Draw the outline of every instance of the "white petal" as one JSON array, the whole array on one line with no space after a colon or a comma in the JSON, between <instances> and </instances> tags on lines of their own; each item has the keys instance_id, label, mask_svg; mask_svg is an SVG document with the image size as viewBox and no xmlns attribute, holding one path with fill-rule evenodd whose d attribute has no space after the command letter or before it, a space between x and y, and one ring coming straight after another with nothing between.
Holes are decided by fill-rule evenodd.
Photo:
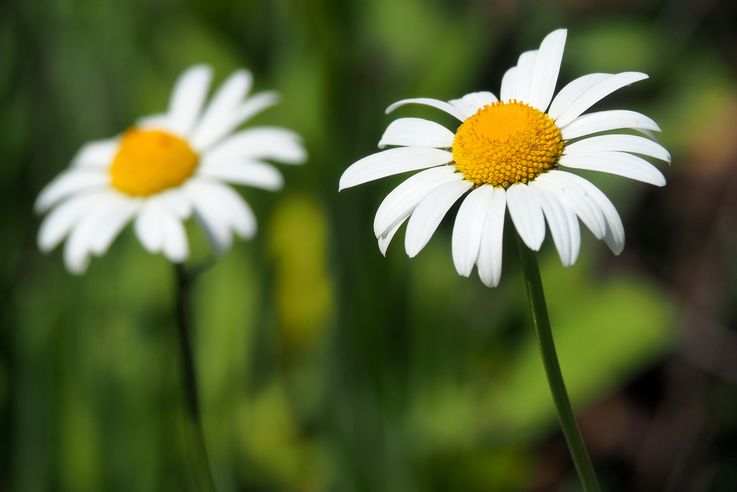
<instances>
[{"instance_id":1,"label":"white petal","mask_svg":"<svg viewBox=\"0 0 737 492\"><path fill-rule=\"evenodd\" d=\"M410 217L405 235L405 251L410 258L416 256L426 245L447 212L456 201L472 187L472 183L464 180L458 180L440 186L427 195L419 204Z\"/></svg>"},{"instance_id":2,"label":"white petal","mask_svg":"<svg viewBox=\"0 0 737 492\"><path fill-rule=\"evenodd\" d=\"M390 113L399 107L408 104L420 104L430 106L444 111L462 121L466 120L465 113L455 106L447 102L430 98L411 98L398 101L392 104L386 109L386 113Z\"/></svg>"},{"instance_id":3,"label":"white petal","mask_svg":"<svg viewBox=\"0 0 737 492\"><path fill-rule=\"evenodd\" d=\"M474 265L478 258L482 234L487 214L494 196L494 188L490 186L480 186L471 192L461 203L454 225L452 236L452 255L455 267L460 276L468 277L471 273Z\"/></svg>"},{"instance_id":4,"label":"white petal","mask_svg":"<svg viewBox=\"0 0 737 492\"><path fill-rule=\"evenodd\" d=\"M443 184L463 179L461 175L455 172L454 166L442 166L422 171L410 177L390 192L382 202L376 213L374 223L374 232L377 238L385 234L387 230L393 228L409 216L421 200L437 187Z\"/></svg>"},{"instance_id":5,"label":"white petal","mask_svg":"<svg viewBox=\"0 0 737 492\"><path fill-rule=\"evenodd\" d=\"M169 102L169 109L166 118L168 128L181 135L189 135L202 109L212 77L212 68L206 65L195 65L182 73L177 81Z\"/></svg>"},{"instance_id":6,"label":"white petal","mask_svg":"<svg viewBox=\"0 0 737 492\"><path fill-rule=\"evenodd\" d=\"M146 250L152 253L157 253L163 248L164 242L164 232L163 217L167 212L159 203L150 200L143 204L134 224L134 229L140 241Z\"/></svg>"},{"instance_id":7,"label":"white petal","mask_svg":"<svg viewBox=\"0 0 737 492\"><path fill-rule=\"evenodd\" d=\"M82 223L76 224L65 244L64 251L64 262L67 268L71 273L76 274L84 273L89 264L89 243L93 237L92 232L83 221Z\"/></svg>"},{"instance_id":8,"label":"white petal","mask_svg":"<svg viewBox=\"0 0 737 492\"><path fill-rule=\"evenodd\" d=\"M84 145L73 158L71 164L72 167L83 168L98 169L105 168L111 164L117 152L119 143L117 138L108 139L90 142Z\"/></svg>"},{"instance_id":9,"label":"white petal","mask_svg":"<svg viewBox=\"0 0 737 492\"><path fill-rule=\"evenodd\" d=\"M580 232L578 224L574 214L565 207L555 192L544 186L540 186L536 179L529 185L540 193L538 197L540 200L545 217L547 221L555 245L564 266L571 266L576 260L580 246Z\"/></svg>"},{"instance_id":10,"label":"white petal","mask_svg":"<svg viewBox=\"0 0 737 492\"><path fill-rule=\"evenodd\" d=\"M136 121L135 127L139 129L163 129L175 133L182 134L182 132L177 131L168 113L160 113L145 116L138 118Z\"/></svg>"},{"instance_id":11,"label":"white petal","mask_svg":"<svg viewBox=\"0 0 737 492\"><path fill-rule=\"evenodd\" d=\"M507 70L504 75L502 79L500 93L500 100L503 102L507 102L514 97L517 85L518 71L516 66Z\"/></svg>"},{"instance_id":12,"label":"white petal","mask_svg":"<svg viewBox=\"0 0 737 492\"><path fill-rule=\"evenodd\" d=\"M175 188L172 188L161 193L151 199L156 201L176 217L181 220L186 220L192 215L192 204L182 189L182 187Z\"/></svg>"},{"instance_id":13,"label":"white petal","mask_svg":"<svg viewBox=\"0 0 737 492\"><path fill-rule=\"evenodd\" d=\"M288 164L296 164L303 163L306 159L306 152L297 134L289 130L278 127L255 127L233 134L204 154L203 160L207 163L223 162L225 163L235 159L266 159Z\"/></svg>"},{"instance_id":14,"label":"white petal","mask_svg":"<svg viewBox=\"0 0 737 492\"><path fill-rule=\"evenodd\" d=\"M346 169L340 179L338 191L351 187L388 176L416 170L428 168L446 164L452 161L452 154L444 150L430 148L408 147L390 149L370 155L356 162Z\"/></svg>"},{"instance_id":15,"label":"white petal","mask_svg":"<svg viewBox=\"0 0 737 492\"><path fill-rule=\"evenodd\" d=\"M48 252L58 245L83 216L91 210L93 211L107 193L107 190L102 192L93 192L75 196L55 207L43 221L40 227L37 240L40 251Z\"/></svg>"},{"instance_id":16,"label":"white petal","mask_svg":"<svg viewBox=\"0 0 737 492\"><path fill-rule=\"evenodd\" d=\"M575 79L562 88L554 98L548 110L548 115L555 120L572 105L575 100L576 100L590 88L602 81L609 79L613 75L601 73L594 73L585 75ZM565 126L558 123L559 128Z\"/></svg>"},{"instance_id":17,"label":"white petal","mask_svg":"<svg viewBox=\"0 0 737 492\"><path fill-rule=\"evenodd\" d=\"M566 126L592 106L608 95L625 86L644 79L648 78L647 74L636 72L623 72L611 76L597 83L589 88L571 103L565 111L555 118L556 124L560 127Z\"/></svg>"},{"instance_id":18,"label":"white petal","mask_svg":"<svg viewBox=\"0 0 737 492\"><path fill-rule=\"evenodd\" d=\"M224 216L222 209L222 205L216 196L201 188L195 181L191 181L184 189L186 193L193 205L196 217L203 228L213 248L214 252L218 255L223 253L229 249L232 243L232 236L228 220Z\"/></svg>"},{"instance_id":19,"label":"white petal","mask_svg":"<svg viewBox=\"0 0 737 492\"><path fill-rule=\"evenodd\" d=\"M545 37L542 42L539 49L539 53L535 60L535 64L532 75L529 97L529 104L541 111L545 112L553 96L560 68L566 40L567 33L567 29L559 29L552 32Z\"/></svg>"},{"instance_id":20,"label":"white petal","mask_svg":"<svg viewBox=\"0 0 737 492\"><path fill-rule=\"evenodd\" d=\"M671 163L671 157L668 151L658 143L646 138L634 135L612 135L603 135L586 138L567 145L565 149L565 154L571 155L593 153L604 151L610 151L629 152L652 157L667 162Z\"/></svg>"},{"instance_id":21,"label":"white petal","mask_svg":"<svg viewBox=\"0 0 737 492\"><path fill-rule=\"evenodd\" d=\"M231 131L250 118L264 110L275 105L279 102L279 94L274 91L263 91L250 97L236 109L231 118L229 128L227 133Z\"/></svg>"},{"instance_id":22,"label":"white petal","mask_svg":"<svg viewBox=\"0 0 737 492\"><path fill-rule=\"evenodd\" d=\"M194 147L201 150L206 148L227 133L233 115L250 89L252 81L250 72L243 70L237 70L219 88L208 105L200 121L191 136L191 142Z\"/></svg>"},{"instance_id":23,"label":"white petal","mask_svg":"<svg viewBox=\"0 0 737 492\"><path fill-rule=\"evenodd\" d=\"M466 118L467 118L473 115L480 109L497 101L496 97L493 93L486 91L482 91L468 94L459 99L450 100L449 103L462 111Z\"/></svg>"},{"instance_id":24,"label":"white petal","mask_svg":"<svg viewBox=\"0 0 737 492\"><path fill-rule=\"evenodd\" d=\"M596 152L598 153L567 155L563 155L559 160L559 164L565 167L603 172L617 175L658 186L663 186L667 183L664 175L654 166L642 158L629 154L618 152Z\"/></svg>"},{"instance_id":25,"label":"white petal","mask_svg":"<svg viewBox=\"0 0 737 492\"><path fill-rule=\"evenodd\" d=\"M114 210L119 203L119 197L111 193L101 196L93 209L88 209L84 215L74 226L65 245L64 254L64 260L66 265L70 272L77 274L84 272L89 264L89 257L98 234L99 227L102 221L106 219L111 211Z\"/></svg>"},{"instance_id":26,"label":"white petal","mask_svg":"<svg viewBox=\"0 0 737 492\"><path fill-rule=\"evenodd\" d=\"M250 239L256 234L257 228L257 222L254 213L249 205L241 196L228 186L217 183L212 183L213 193L217 193L220 197L224 209L230 212L228 216L231 225L236 234L243 239Z\"/></svg>"},{"instance_id":27,"label":"white petal","mask_svg":"<svg viewBox=\"0 0 737 492\"><path fill-rule=\"evenodd\" d=\"M619 129L629 129L653 131L661 131L660 127L650 118L640 113L626 110L609 110L581 115L569 124L561 129L564 140L568 140L595 133Z\"/></svg>"},{"instance_id":28,"label":"white petal","mask_svg":"<svg viewBox=\"0 0 737 492\"><path fill-rule=\"evenodd\" d=\"M121 197L117 197L115 207L110 210L104 218L98 222L95 236L92 240L90 247L91 253L99 256L105 253L113 241L138 210L140 206L139 200L132 200Z\"/></svg>"},{"instance_id":29,"label":"white petal","mask_svg":"<svg viewBox=\"0 0 737 492\"><path fill-rule=\"evenodd\" d=\"M215 178L232 183L251 186L268 190L275 191L281 189L283 185L283 178L280 172L271 165L255 161L250 161L239 160L230 162L220 162L210 163L201 167L199 173L200 175Z\"/></svg>"},{"instance_id":30,"label":"white petal","mask_svg":"<svg viewBox=\"0 0 737 492\"><path fill-rule=\"evenodd\" d=\"M490 206L485 219L477 264L479 277L486 286L491 287L496 287L499 283L502 270L502 259L503 237L505 215L507 200L507 194L503 188L493 188L494 192Z\"/></svg>"},{"instance_id":31,"label":"white petal","mask_svg":"<svg viewBox=\"0 0 737 492\"><path fill-rule=\"evenodd\" d=\"M164 239L163 251L165 256L171 261L176 263L180 263L186 260L189 254L188 245L185 231L181 222L171 214L167 213L162 215L162 220Z\"/></svg>"},{"instance_id":32,"label":"white petal","mask_svg":"<svg viewBox=\"0 0 737 492\"><path fill-rule=\"evenodd\" d=\"M454 137L454 133L438 123L419 118L401 118L394 121L388 126L381 139L378 145L382 148L388 145L443 148L448 148L452 147Z\"/></svg>"},{"instance_id":33,"label":"white petal","mask_svg":"<svg viewBox=\"0 0 737 492\"><path fill-rule=\"evenodd\" d=\"M525 184L518 183L513 185L508 188L506 193L507 203L512 220L518 233L527 246L534 251L538 251L540 248L545 236L545 223L542 209L536 193Z\"/></svg>"},{"instance_id":34,"label":"white petal","mask_svg":"<svg viewBox=\"0 0 737 492\"><path fill-rule=\"evenodd\" d=\"M50 182L40 193L35 203L35 210L41 214L63 199L75 194L82 192L86 192L105 187L109 179L108 175L103 172L92 170L88 170L70 169L62 173Z\"/></svg>"},{"instance_id":35,"label":"white petal","mask_svg":"<svg viewBox=\"0 0 737 492\"><path fill-rule=\"evenodd\" d=\"M586 179L574 174L561 171L556 172L557 177L565 180L578 188L598 207L606 221L607 228L606 235L604 239L606 243L615 255L619 255L623 250L625 242L625 231L619 214L614 206L604 193Z\"/></svg>"},{"instance_id":36,"label":"white petal","mask_svg":"<svg viewBox=\"0 0 737 492\"><path fill-rule=\"evenodd\" d=\"M601 211L581 189L560 177L560 171L550 171L537 177L535 181L542 187L546 187L555 193L564 206L573 211L592 232L597 239L603 239L606 233L606 223Z\"/></svg>"},{"instance_id":37,"label":"white petal","mask_svg":"<svg viewBox=\"0 0 737 492\"><path fill-rule=\"evenodd\" d=\"M512 98L522 102L529 103L530 91L534 68L538 52L536 49L522 53L519 57L517 67L516 86Z\"/></svg>"},{"instance_id":38,"label":"white petal","mask_svg":"<svg viewBox=\"0 0 737 492\"><path fill-rule=\"evenodd\" d=\"M212 242L216 253L220 254L230 247L232 241L230 230L234 230L241 238L248 239L256 233L256 219L251 209L243 199L229 187L215 182L209 182L202 180L192 180L185 187L186 193L192 200L196 213Z\"/></svg>"},{"instance_id":39,"label":"white petal","mask_svg":"<svg viewBox=\"0 0 737 492\"><path fill-rule=\"evenodd\" d=\"M378 237L378 244L380 251L383 256L386 256L386 252L391 241L399 229L404 223L408 219L405 217L383 235Z\"/></svg>"}]
</instances>

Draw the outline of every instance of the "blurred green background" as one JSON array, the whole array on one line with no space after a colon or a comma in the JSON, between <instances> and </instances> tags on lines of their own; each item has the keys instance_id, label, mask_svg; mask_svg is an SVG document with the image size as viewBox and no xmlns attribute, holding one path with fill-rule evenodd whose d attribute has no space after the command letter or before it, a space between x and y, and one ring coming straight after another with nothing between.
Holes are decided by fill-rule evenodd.
<instances>
[{"instance_id":1,"label":"blurred green background","mask_svg":"<svg viewBox=\"0 0 737 492\"><path fill-rule=\"evenodd\" d=\"M652 116L664 129L661 139L674 156L667 188L657 189L622 179L588 175L609 194L623 216L629 243L618 258L586 232L580 262L564 270L547 240L542 252L543 276L562 365L584 434L606 491L737 491L737 175L737 16L734 2L629 0L540 2L505 0L277 0L254 2L231 0L6 0L0 3L0 269L0 491L191 491L192 478L182 443L183 406L172 312L173 274L165 259L145 253L129 229L81 278L66 273L58 251L45 257L34 246L39 220L31 211L34 197L86 141L114 135L143 114L164 110L174 80L183 68L198 61L214 64L219 81L241 65L255 72L257 89L276 88L283 102L251 123L287 125L303 135L311 157L306 167L284 169L287 185L281 194L240 188L257 213L261 228L255 240L238 244L195 284L196 346L206 434L217 483L222 491L576 491L579 487L558 426L533 338L513 242L507 242L502 284L493 291L455 273L450 254L451 221L446 220L426 249L411 262L404 254L400 236L383 259L372 236L372 216L386 192L401 181L400 176L337 193L338 176L350 163L372 152L390 118L383 109L398 98L421 96L449 99L477 89L498 92L500 77L521 51L534 48L554 27L570 28L559 85L587 72L645 71L652 78L616 93L597 107L633 109ZM194 263L207 257L207 246L194 227ZM421 108L406 108L402 115L430 115Z\"/></svg>"}]
</instances>

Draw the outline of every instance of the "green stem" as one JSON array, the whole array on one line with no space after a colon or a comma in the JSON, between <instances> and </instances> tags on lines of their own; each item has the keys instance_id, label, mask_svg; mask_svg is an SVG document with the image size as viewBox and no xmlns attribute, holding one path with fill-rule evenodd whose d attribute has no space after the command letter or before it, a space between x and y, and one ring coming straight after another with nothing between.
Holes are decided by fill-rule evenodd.
<instances>
[{"instance_id":1,"label":"green stem","mask_svg":"<svg viewBox=\"0 0 737 492\"><path fill-rule=\"evenodd\" d=\"M187 412L187 427L191 460L193 465L199 490L209 492L215 492L215 486L207 452L200 412L196 371L191 336L190 290L193 276L184 265L175 264L176 284L176 320L181 359L181 365L184 394Z\"/></svg>"},{"instance_id":2,"label":"green stem","mask_svg":"<svg viewBox=\"0 0 737 492\"><path fill-rule=\"evenodd\" d=\"M525 245L519 236L517 236L519 250L524 272L526 289L528 297L532 319L549 385L564 435L572 458L585 492L600 492L597 478L574 416L559 364L551 329L536 254Z\"/></svg>"}]
</instances>

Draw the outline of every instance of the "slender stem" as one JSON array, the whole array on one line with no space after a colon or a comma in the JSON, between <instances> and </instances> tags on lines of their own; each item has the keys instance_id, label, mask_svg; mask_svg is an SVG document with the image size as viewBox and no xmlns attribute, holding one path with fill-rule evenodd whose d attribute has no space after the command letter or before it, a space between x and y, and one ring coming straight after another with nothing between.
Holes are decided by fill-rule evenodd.
<instances>
[{"instance_id":1,"label":"slender stem","mask_svg":"<svg viewBox=\"0 0 737 492\"><path fill-rule=\"evenodd\" d=\"M195 364L191 338L190 290L193 278L184 265L175 264L176 284L176 320L181 357L181 365L184 394L187 412L187 424L190 446L190 458L193 462L199 490L209 492L215 492L215 486L209 462L201 419L199 403Z\"/></svg>"},{"instance_id":2,"label":"slender stem","mask_svg":"<svg viewBox=\"0 0 737 492\"><path fill-rule=\"evenodd\" d=\"M572 458L585 492L600 492L597 478L574 415L559 364L546 306L541 278L535 252L531 251L517 235L519 250L524 272L526 289L528 297L532 319L549 385L564 435Z\"/></svg>"}]
</instances>

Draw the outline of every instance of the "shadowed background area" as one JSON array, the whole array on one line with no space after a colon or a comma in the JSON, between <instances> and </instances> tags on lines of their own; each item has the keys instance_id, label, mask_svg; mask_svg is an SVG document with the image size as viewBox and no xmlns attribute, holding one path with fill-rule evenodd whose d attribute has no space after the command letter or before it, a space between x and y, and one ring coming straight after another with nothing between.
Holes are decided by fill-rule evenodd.
<instances>
[{"instance_id":1,"label":"shadowed background area","mask_svg":"<svg viewBox=\"0 0 737 492\"><path fill-rule=\"evenodd\" d=\"M303 135L310 155L308 166L283 168L287 187L277 194L239 187L256 212L260 229L255 241L241 242L198 278L194 287L195 341L206 434L216 479L222 491L576 491L578 483L561 436L530 325L513 237L507 234L502 286L492 290L455 274L450 253L451 220L446 220L423 252L411 261L404 256L401 233L383 259L372 234L373 214L384 195L402 180L396 177L337 193L338 176L349 164L373 151L390 118L383 109L398 98L422 96L449 99L480 89L498 93L501 76L523 50L532 49L555 27L570 28L558 87L587 72L643 71L651 78L621 90L595 107L632 109L653 117L664 128L660 140L674 155L663 190L615 177L586 174L609 195L623 217L628 238L624 253L618 258L586 232L577 265L564 270L548 237L541 253L544 282L564 374L604 490L737 491L737 244L737 90L737 10L732 2L606 0L597 6L578 0L560 2L416 0L145 1L10 0L0 3L0 253L0 491L189 491L192 482L182 438L183 405L172 311L174 274L165 259L145 253L129 228L83 277L67 274L58 251L43 256L34 245L40 219L32 211L37 192L64 167L84 142L117 134L140 115L163 110L176 77L188 65L204 61L215 66L217 82L242 65L254 71L257 89L277 89L283 103L249 123L286 125ZM193 265L208 258L208 246L195 227L191 227ZM434 110L407 107L400 116L426 116L453 125Z\"/></svg>"}]
</instances>

